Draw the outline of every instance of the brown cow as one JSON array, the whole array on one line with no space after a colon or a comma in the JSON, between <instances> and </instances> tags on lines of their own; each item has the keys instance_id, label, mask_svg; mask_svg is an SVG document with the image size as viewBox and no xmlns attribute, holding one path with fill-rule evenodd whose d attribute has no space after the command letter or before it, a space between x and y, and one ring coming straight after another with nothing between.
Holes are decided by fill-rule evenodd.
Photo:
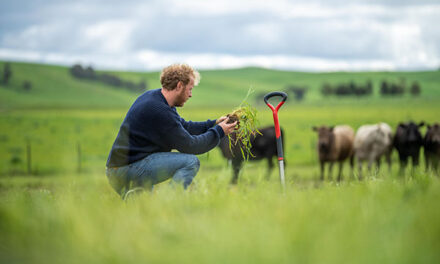
<instances>
[{"instance_id":1,"label":"brown cow","mask_svg":"<svg viewBox=\"0 0 440 264\"><path fill-rule=\"evenodd\" d=\"M440 149L440 123L436 123L433 125L427 125L428 128L425 135L424 140L424 148L425 162L426 170L429 170L429 167L434 170L437 175L439 175L439 171Z\"/></svg>"},{"instance_id":2,"label":"brown cow","mask_svg":"<svg viewBox=\"0 0 440 264\"><path fill-rule=\"evenodd\" d=\"M328 178L331 179L332 169L334 162L338 162L339 166L338 181L340 181L342 176L342 172L343 162L348 158L350 158L350 165L353 170L353 153L354 131L350 126L346 125L339 125L341 126L331 127L324 126L318 127L313 127L314 131L318 132L319 141L317 147L319 156L321 173L320 176L321 180L324 180L325 163L328 162L330 163L328 171Z\"/></svg>"}]
</instances>

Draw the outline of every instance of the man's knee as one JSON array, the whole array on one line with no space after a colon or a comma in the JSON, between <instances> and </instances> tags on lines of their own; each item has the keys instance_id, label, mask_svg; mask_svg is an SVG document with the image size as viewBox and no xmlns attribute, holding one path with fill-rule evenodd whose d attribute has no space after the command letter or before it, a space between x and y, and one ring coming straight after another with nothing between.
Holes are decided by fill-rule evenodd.
<instances>
[{"instance_id":1,"label":"man's knee","mask_svg":"<svg viewBox=\"0 0 440 264\"><path fill-rule=\"evenodd\" d=\"M197 156L196 155L192 155L189 157L191 157L189 162L189 166L197 172L199 170L200 166L200 162Z\"/></svg>"}]
</instances>

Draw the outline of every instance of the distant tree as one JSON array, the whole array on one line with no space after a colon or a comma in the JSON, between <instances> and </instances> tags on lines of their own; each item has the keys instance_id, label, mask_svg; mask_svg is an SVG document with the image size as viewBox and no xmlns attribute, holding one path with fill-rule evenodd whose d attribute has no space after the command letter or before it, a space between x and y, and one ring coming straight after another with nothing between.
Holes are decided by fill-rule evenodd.
<instances>
[{"instance_id":1,"label":"distant tree","mask_svg":"<svg viewBox=\"0 0 440 264\"><path fill-rule=\"evenodd\" d=\"M333 90L330 84L328 83L324 83L322 86L321 91L322 95L327 97L328 96L332 94L333 94Z\"/></svg>"},{"instance_id":2,"label":"distant tree","mask_svg":"<svg viewBox=\"0 0 440 264\"><path fill-rule=\"evenodd\" d=\"M84 72L84 76L85 78L93 80L96 79L96 74L94 70L91 66L90 66L86 68Z\"/></svg>"},{"instance_id":3,"label":"distant tree","mask_svg":"<svg viewBox=\"0 0 440 264\"><path fill-rule=\"evenodd\" d=\"M129 81L123 81L123 86L129 90L132 91L136 91L137 89L137 87L133 82Z\"/></svg>"},{"instance_id":4,"label":"distant tree","mask_svg":"<svg viewBox=\"0 0 440 264\"><path fill-rule=\"evenodd\" d=\"M70 68L70 72L74 77L79 78L84 78L84 70L81 65L77 64L76 64Z\"/></svg>"},{"instance_id":5,"label":"distant tree","mask_svg":"<svg viewBox=\"0 0 440 264\"><path fill-rule=\"evenodd\" d=\"M304 99L305 94L308 88L294 85L290 85L284 90L289 94L293 94L295 100L300 101Z\"/></svg>"},{"instance_id":6,"label":"distant tree","mask_svg":"<svg viewBox=\"0 0 440 264\"><path fill-rule=\"evenodd\" d=\"M7 85L9 82L12 75L12 72L11 67L9 63L5 63L4 66L2 77L3 77L2 83L5 85Z\"/></svg>"},{"instance_id":7,"label":"distant tree","mask_svg":"<svg viewBox=\"0 0 440 264\"><path fill-rule=\"evenodd\" d=\"M138 85L139 90L144 91L148 89L148 88L147 84L145 80L141 80Z\"/></svg>"},{"instance_id":8,"label":"distant tree","mask_svg":"<svg viewBox=\"0 0 440 264\"><path fill-rule=\"evenodd\" d=\"M23 82L23 86L22 84L23 89L25 92L29 92L32 88L32 83L30 81L26 80Z\"/></svg>"},{"instance_id":9,"label":"distant tree","mask_svg":"<svg viewBox=\"0 0 440 264\"><path fill-rule=\"evenodd\" d=\"M347 90L347 94L349 95L353 94L357 94L357 88L358 88L354 81L351 81L349 84L349 89Z\"/></svg>"},{"instance_id":10,"label":"distant tree","mask_svg":"<svg viewBox=\"0 0 440 264\"><path fill-rule=\"evenodd\" d=\"M109 74L102 74L99 76L99 80L100 80L106 84L117 87L119 87L123 86L123 82L119 77Z\"/></svg>"},{"instance_id":11,"label":"distant tree","mask_svg":"<svg viewBox=\"0 0 440 264\"><path fill-rule=\"evenodd\" d=\"M92 80L101 82L107 85L123 88L133 92L144 92L147 88L147 83L143 80L138 84L133 82L120 79L118 76L107 73L100 74L96 73L94 69L90 66L84 69L80 64L75 64L70 68L70 72L75 78Z\"/></svg>"},{"instance_id":12,"label":"distant tree","mask_svg":"<svg viewBox=\"0 0 440 264\"><path fill-rule=\"evenodd\" d=\"M367 94L370 95L371 95L373 91L373 87L372 82L371 80L368 80L366 84Z\"/></svg>"},{"instance_id":13,"label":"distant tree","mask_svg":"<svg viewBox=\"0 0 440 264\"><path fill-rule=\"evenodd\" d=\"M420 95L421 91L421 88L418 82L416 81L414 82L413 82L410 89L410 93L414 96L416 96Z\"/></svg>"},{"instance_id":14,"label":"distant tree","mask_svg":"<svg viewBox=\"0 0 440 264\"><path fill-rule=\"evenodd\" d=\"M404 94L405 90L403 85L401 84L403 83L398 84L394 83L391 84L390 94L395 96L396 95L400 95Z\"/></svg>"},{"instance_id":15,"label":"distant tree","mask_svg":"<svg viewBox=\"0 0 440 264\"><path fill-rule=\"evenodd\" d=\"M350 84L346 84L342 83L338 85L337 86L334 92L337 96L343 96L350 95L351 93L351 91Z\"/></svg>"},{"instance_id":16,"label":"distant tree","mask_svg":"<svg viewBox=\"0 0 440 264\"><path fill-rule=\"evenodd\" d=\"M304 99L307 89L305 88L299 88L294 91L294 98L298 101L302 101Z\"/></svg>"},{"instance_id":17,"label":"distant tree","mask_svg":"<svg viewBox=\"0 0 440 264\"><path fill-rule=\"evenodd\" d=\"M389 90L387 80L386 82L385 80L381 82L381 86L380 91L381 95L387 95L389 94Z\"/></svg>"}]
</instances>

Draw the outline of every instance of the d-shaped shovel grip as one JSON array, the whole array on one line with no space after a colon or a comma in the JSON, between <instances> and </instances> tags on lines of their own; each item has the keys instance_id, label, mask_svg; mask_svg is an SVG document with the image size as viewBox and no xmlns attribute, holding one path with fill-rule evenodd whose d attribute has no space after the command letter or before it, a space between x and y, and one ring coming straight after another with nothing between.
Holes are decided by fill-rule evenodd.
<instances>
[{"instance_id":1,"label":"d-shaped shovel grip","mask_svg":"<svg viewBox=\"0 0 440 264\"><path fill-rule=\"evenodd\" d=\"M278 111L279 108L283 105L287 98L287 94L283 92L271 92L264 96L264 101L272 110L273 111ZM269 103L268 100L269 99L276 96L281 96L282 98L281 102L276 106L276 108Z\"/></svg>"}]
</instances>

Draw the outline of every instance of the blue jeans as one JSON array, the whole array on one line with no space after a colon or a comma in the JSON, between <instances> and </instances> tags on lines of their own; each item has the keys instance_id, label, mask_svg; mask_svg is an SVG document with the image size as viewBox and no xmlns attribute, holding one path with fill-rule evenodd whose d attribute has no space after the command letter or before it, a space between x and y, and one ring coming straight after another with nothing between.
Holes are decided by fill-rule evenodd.
<instances>
[{"instance_id":1,"label":"blue jeans","mask_svg":"<svg viewBox=\"0 0 440 264\"><path fill-rule=\"evenodd\" d=\"M122 167L112 168L107 168L106 173L110 184L115 191L124 198L125 193L131 189L138 187L149 189L154 185L172 178L172 181L182 184L185 189L189 186L199 169L200 163L196 155L173 152L162 152L151 154L143 159L128 165Z\"/></svg>"}]
</instances>

